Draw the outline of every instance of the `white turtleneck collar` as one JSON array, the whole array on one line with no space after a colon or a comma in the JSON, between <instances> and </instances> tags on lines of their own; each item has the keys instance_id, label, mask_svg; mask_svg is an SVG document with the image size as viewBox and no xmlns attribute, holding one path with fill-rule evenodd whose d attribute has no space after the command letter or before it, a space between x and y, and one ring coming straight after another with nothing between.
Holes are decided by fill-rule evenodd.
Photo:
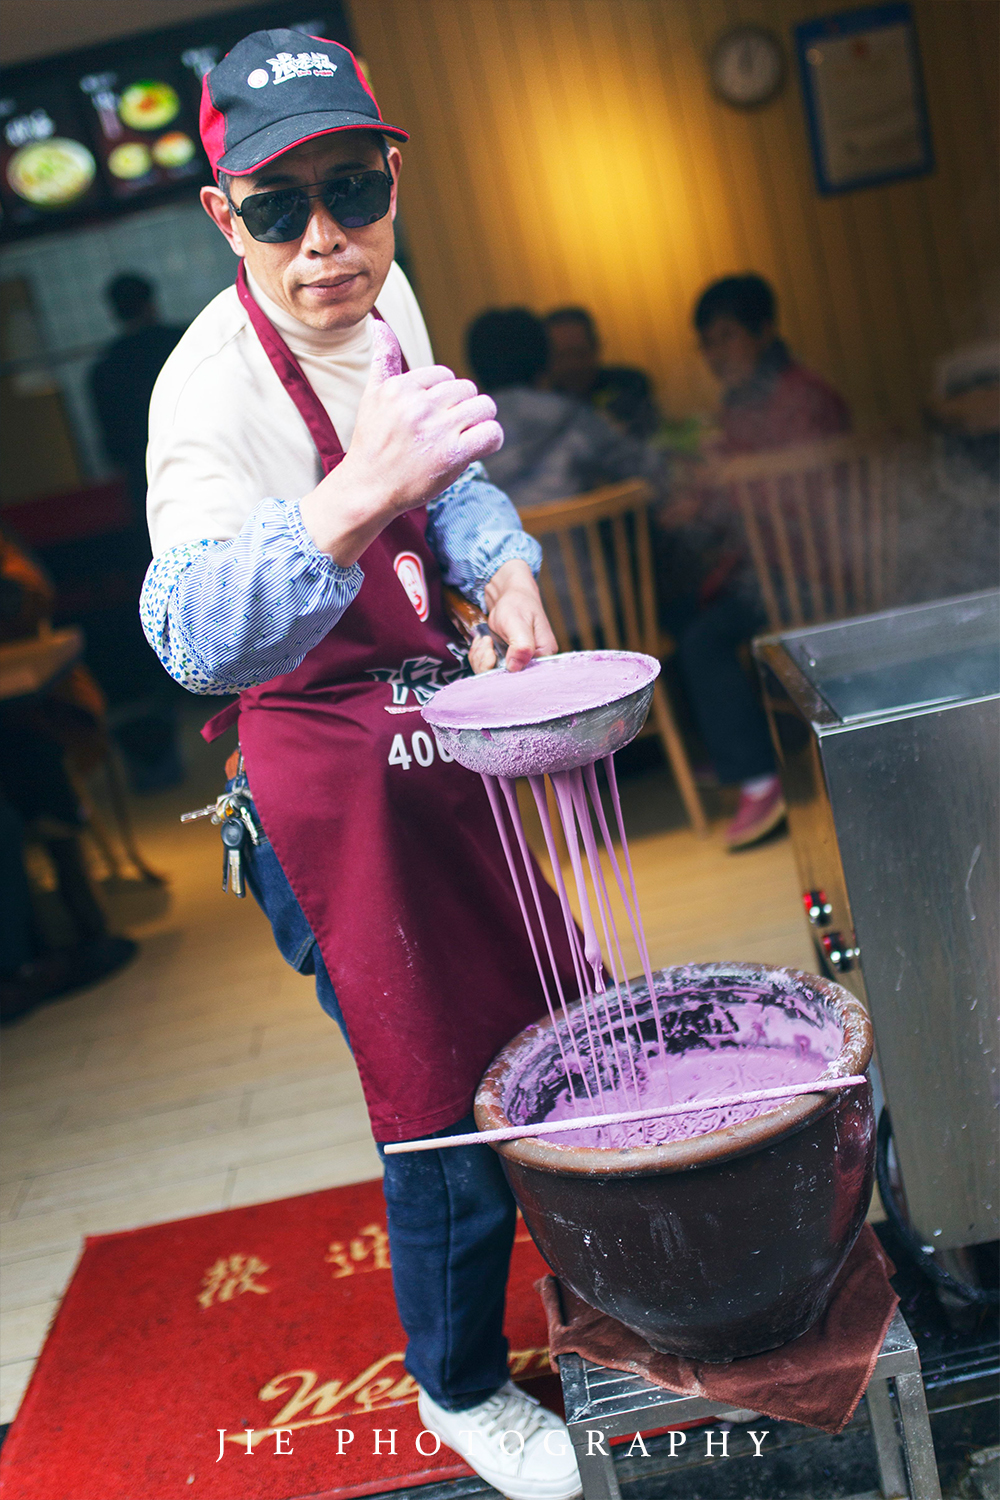
<instances>
[{"instance_id":1,"label":"white turtleneck collar","mask_svg":"<svg viewBox=\"0 0 1000 1500\"><path fill-rule=\"evenodd\" d=\"M322 478L322 467L312 437L293 401L284 394L233 286L228 288L200 313L160 373L150 410L149 526L156 554L205 537L221 540L236 537L262 496L292 497L307 494ZM370 370L373 320L368 317L352 329L328 334L309 328L280 308L250 281L251 295L295 354L312 389L325 408L345 448L349 445ZM394 262L378 295L378 310L395 333L412 369L433 363L433 355L417 302L401 269Z\"/></svg>"},{"instance_id":2,"label":"white turtleneck collar","mask_svg":"<svg viewBox=\"0 0 1000 1500\"><path fill-rule=\"evenodd\" d=\"M273 301L262 289L245 266L248 287L255 301L295 355L322 358L326 356L370 356L371 340L371 318L369 314L357 324L345 329L320 330L303 323Z\"/></svg>"}]
</instances>

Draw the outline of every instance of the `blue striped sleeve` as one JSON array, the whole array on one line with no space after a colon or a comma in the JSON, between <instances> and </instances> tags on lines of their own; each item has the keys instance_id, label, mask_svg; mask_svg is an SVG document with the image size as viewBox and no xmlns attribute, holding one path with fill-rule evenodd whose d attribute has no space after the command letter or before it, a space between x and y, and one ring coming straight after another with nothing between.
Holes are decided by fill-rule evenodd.
<instances>
[{"instance_id":1,"label":"blue striped sleeve","mask_svg":"<svg viewBox=\"0 0 1000 1500\"><path fill-rule=\"evenodd\" d=\"M473 462L455 482L428 506L427 540L439 563L444 581L477 602L484 609L484 587L503 564L514 559L525 560L537 577L543 553L540 544L525 532L515 507L503 492L490 483L482 464Z\"/></svg>"},{"instance_id":2,"label":"blue striped sleeve","mask_svg":"<svg viewBox=\"0 0 1000 1500\"><path fill-rule=\"evenodd\" d=\"M317 548L302 523L297 501L262 500L232 541L201 541L177 547L155 559L147 573L139 606L145 636L170 676L193 693L226 696L293 670L338 621L356 596L365 575L357 564L344 569Z\"/></svg>"}]
</instances>

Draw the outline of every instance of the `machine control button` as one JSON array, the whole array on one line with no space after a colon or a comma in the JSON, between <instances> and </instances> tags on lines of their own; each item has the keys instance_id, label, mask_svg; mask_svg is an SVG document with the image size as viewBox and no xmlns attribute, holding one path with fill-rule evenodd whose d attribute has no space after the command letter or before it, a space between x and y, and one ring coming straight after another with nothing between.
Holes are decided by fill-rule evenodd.
<instances>
[{"instance_id":1,"label":"machine control button","mask_svg":"<svg viewBox=\"0 0 1000 1500\"><path fill-rule=\"evenodd\" d=\"M802 899L809 921L816 926L826 926L831 921L833 914L833 908L826 895L825 891L821 889L804 891Z\"/></svg>"},{"instance_id":2,"label":"machine control button","mask_svg":"<svg viewBox=\"0 0 1000 1500\"><path fill-rule=\"evenodd\" d=\"M854 967L859 954L857 947L850 946L842 934L838 932L823 934L820 940L824 952L831 966L838 972L850 972Z\"/></svg>"}]
</instances>

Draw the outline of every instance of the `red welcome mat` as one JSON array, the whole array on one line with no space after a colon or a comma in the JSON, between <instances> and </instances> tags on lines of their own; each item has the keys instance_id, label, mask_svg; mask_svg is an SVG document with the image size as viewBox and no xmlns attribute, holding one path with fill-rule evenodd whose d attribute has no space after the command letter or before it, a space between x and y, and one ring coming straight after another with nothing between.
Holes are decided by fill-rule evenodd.
<instances>
[{"instance_id":1,"label":"red welcome mat","mask_svg":"<svg viewBox=\"0 0 1000 1500\"><path fill-rule=\"evenodd\" d=\"M7 1500L339 1500L471 1474L447 1447L432 1455L436 1439L421 1434L414 1383L402 1366L405 1339L394 1306L381 1182L376 1181L89 1239L0 1456L0 1494ZM548 1369L546 1319L533 1284L547 1269L519 1219L508 1292L507 1322L512 1373L521 1383L548 1377L532 1391L556 1406L558 1382Z\"/></svg>"}]
</instances>

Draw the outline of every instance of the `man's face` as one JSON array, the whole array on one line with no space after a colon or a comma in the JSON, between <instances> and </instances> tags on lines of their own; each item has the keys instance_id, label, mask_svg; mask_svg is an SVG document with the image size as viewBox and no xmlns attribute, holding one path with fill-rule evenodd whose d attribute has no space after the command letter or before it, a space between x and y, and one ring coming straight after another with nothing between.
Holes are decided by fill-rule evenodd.
<instances>
[{"instance_id":1,"label":"man's face","mask_svg":"<svg viewBox=\"0 0 1000 1500\"><path fill-rule=\"evenodd\" d=\"M756 336L733 317L720 314L699 335L700 348L711 372L727 392L746 383L754 373L761 354L774 338L773 324L766 324Z\"/></svg>"},{"instance_id":2,"label":"man's face","mask_svg":"<svg viewBox=\"0 0 1000 1500\"><path fill-rule=\"evenodd\" d=\"M300 239L280 244L261 243L249 234L239 217L231 214L224 194L217 188L202 189L202 203L237 253L244 257L248 271L272 301L306 325L323 330L347 328L359 323L371 310L391 266L395 250L393 222L396 210L396 184L401 163L399 151L390 147L388 167L394 182L390 210L381 220L360 229L344 229L331 216L318 196L310 199L311 215ZM330 179L368 169L386 170L377 138L372 131L360 130L321 136L289 150L253 174L230 180L229 192L237 208L251 194L297 186L310 187Z\"/></svg>"},{"instance_id":3,"label":"man's face","mask_svg":"<svg viewBox=\"0 0 1000 1500\"><path fill-rule=\"evenodd\" d=\"M583 398L591 392L598 369L597 350L591 339L589 331L581 322L568 320L547 324L550 355L547 371L547 382L552 389Z\"/></svg>"}]
</instances>

